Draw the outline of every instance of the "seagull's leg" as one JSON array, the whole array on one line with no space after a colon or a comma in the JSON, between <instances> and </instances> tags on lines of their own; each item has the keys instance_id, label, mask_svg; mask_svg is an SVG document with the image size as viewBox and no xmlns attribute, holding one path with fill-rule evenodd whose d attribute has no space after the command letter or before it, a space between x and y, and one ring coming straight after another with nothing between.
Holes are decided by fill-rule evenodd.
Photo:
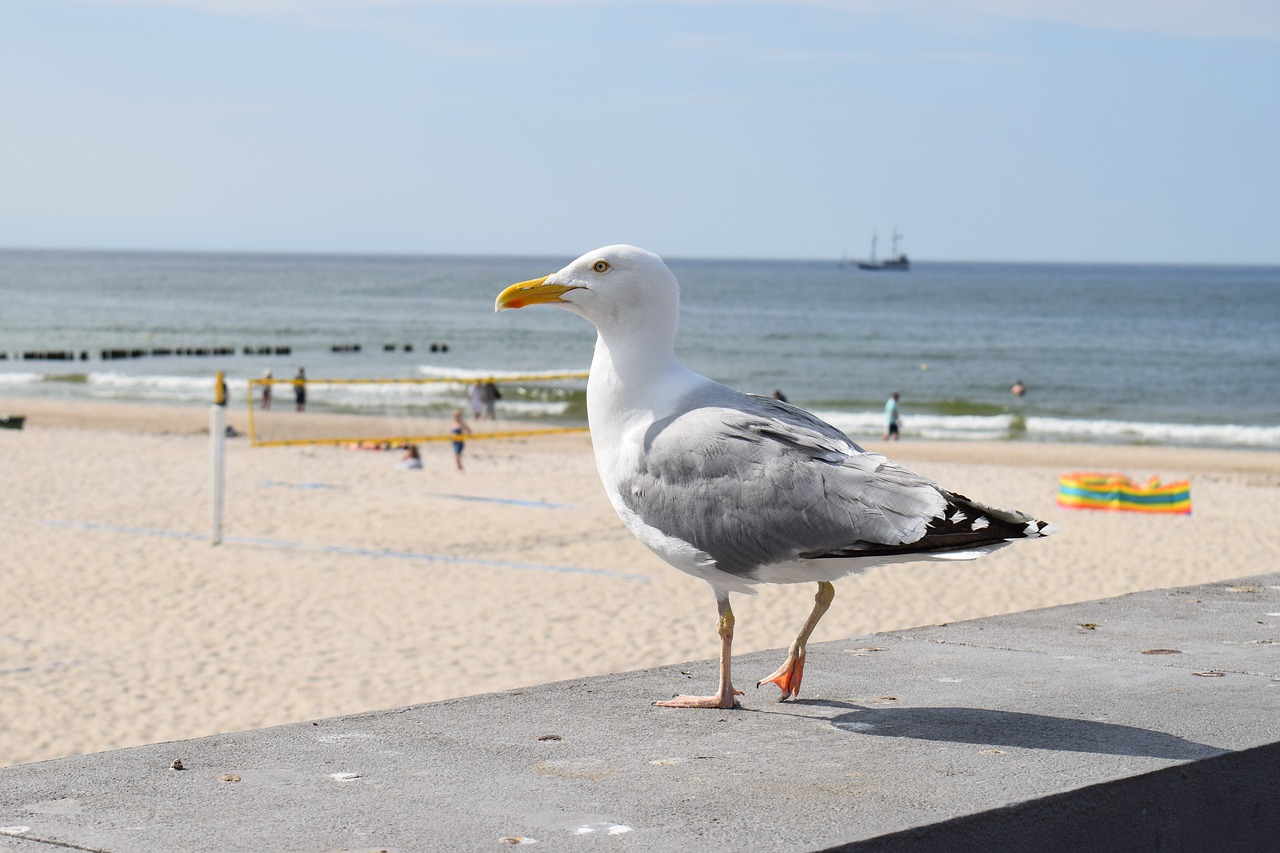
<instances>
[{"instance_id":1,"label":"seagull's leg","mask_svg":"<svg viewBox=\"0 0 1280 853\"><path fill-rule=\"evenodd\" d=\"M721 651L719 673L719 688L717 694L710 696L695 696L679 695L669 700L654 702L656 706L682 708L712 708L725 709L734 707L737 703L735 697L741 695L741 691L735 690L731 682L731 651L734 623L734 616L730 606L728 593L717 590L716 595L719 615L718 631L721 641Z\"/></svg>"},{"instance_id":2,"label":"seagull's leg","mask_svg":"<svg viewBox=\"0 0 1280 853\"><path fill-rule=\"evenodd\" d=\"M813 609L797 637L789 649L787 660L773 675L758 682L757 687L765 683L773 683L781 689L782 693L779 701L797 697L803 676L807 641L821 618L830 606L835 594L834 586L829 581L818 582L818 588Z\"/></svg>"}]
</instances>

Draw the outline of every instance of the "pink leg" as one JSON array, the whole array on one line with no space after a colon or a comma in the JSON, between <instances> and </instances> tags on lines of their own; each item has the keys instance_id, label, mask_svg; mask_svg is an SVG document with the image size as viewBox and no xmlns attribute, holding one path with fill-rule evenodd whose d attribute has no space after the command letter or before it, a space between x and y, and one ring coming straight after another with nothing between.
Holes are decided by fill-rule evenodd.
<instances>
[{"instance_id":1,"label":"pink leg","mask_svg":"<svg viewBox=\"0 0 1280 853\"><path fill-rule=\"evenodd\" d=\"M679 695L669 700L654 702L656 706L678 708L707 708L728 709L737 705L736 696L742 695L741 691L735 690L731 682L731 651L734 623L734 618L729 602L728 593L716 592L719 615L718 631L721 641L721 649L718 692L711 696L695 696Z\"/></svg>"}]
</instances>

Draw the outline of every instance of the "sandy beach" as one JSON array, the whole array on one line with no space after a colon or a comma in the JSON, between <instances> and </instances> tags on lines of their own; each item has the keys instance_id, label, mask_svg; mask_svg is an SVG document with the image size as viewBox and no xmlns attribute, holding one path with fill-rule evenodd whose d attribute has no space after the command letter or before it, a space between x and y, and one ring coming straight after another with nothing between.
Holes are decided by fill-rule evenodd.
<instances>
[{"instance_id":1,"label":"sandy beach","mask_svg":"<svg viewBox=\"0 0 1280 853\"><path fill-rule=\"evenodd\" d=\"M423 470L398 470L398 454L318 446L252 448L243 437L227 441L224 543L211 545L209 414L202 408L0 398L0 412L27 415L26 429L0 433L0 766L505 689L574 677L710 658L718 652L710 587L663 564L625 531L603 494L585 434L468 442L465 472L455 471L447 442L423 445ZM815 642L1247 575L1277 568L1273 520L1280 516L1280 453L1031 443L883 443L856 435L857 440L982 501L1023 509L1062 526L1058 536L1009 548L976 563L905 565L844 579ZM1192 516L1160 516L1061 509L1055 503L1058 474L1087 469L1192 481ZM736 651L786 647L808 611L814 588L806 584L735 597ZM813 657L805 686L821 693L821 657ZM746 706L774 702L774 692L747 690ZM739 687L769 674L737 671ZM231 409L228 421L243 430L244 411Z\"/></svg>"}]
</instances>

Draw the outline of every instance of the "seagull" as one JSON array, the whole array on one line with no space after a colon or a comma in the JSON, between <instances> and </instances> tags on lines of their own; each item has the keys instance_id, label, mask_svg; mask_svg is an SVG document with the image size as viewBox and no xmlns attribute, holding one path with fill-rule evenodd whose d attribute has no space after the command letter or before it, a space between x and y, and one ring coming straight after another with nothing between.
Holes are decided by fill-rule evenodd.
<instances>
[{"instance_id":1,"label":"seagull","mask_svg":"<svg viewBox=\"0 0 1280 853\"><path fill-rule=\"evenodd\" d=\"M835 596L833 581L877 566L921 560L972 560L1018 540L1048 536L1058 528L1030 516L973 501L856 444L842 432L800 408L772 398L739 392L684 367L674 355L679 311L679 282L658 255L630 245L613 245L586 253L556 273L510 285L496 297L495 311L547 304L577 314L593 324L598 334L587 386L588 419L597 469L609 500L627 528L648 548L673 567L710 583L717 601L720 650L718 691L710 696L679 696L653 704L681 708L733 708L739 695L730 678L734 622L729 593L753 593L759 584L817 583L814 606L778 670L756 684L776 684L783 700L799 697L808 640Z\"/></svg>"}]
</instances>

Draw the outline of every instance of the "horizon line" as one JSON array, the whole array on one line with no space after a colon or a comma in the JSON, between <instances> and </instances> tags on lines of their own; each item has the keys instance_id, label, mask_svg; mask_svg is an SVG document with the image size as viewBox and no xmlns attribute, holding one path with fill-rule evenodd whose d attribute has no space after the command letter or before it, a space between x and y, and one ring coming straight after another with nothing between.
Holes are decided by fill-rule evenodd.
<instances>
[{"instance_id":1,"label":"horizon line","mask_svg":"<svg viewBox=\"0 0 1280 853\"><path fill-rule=\"evenodd\" d=\"M582 252L509 252L374 250L234 249L155 248L16 246L0 246L0 253L34 253L233 256L277 257L360 258L468 258L472 259L575 258ZM926 258L912 257L911 264L1022 264L1045 265L1168 266L1268 268L1280 267L1280 261L1148 260L1085 260L1006 258ZM854 267L861 258L856 256L826 256L820 257L748 255L737 256L711 255L662 254L664 261L687 262L720 262L724 261L826 263Z\"/></svg>"}]
</instances>

